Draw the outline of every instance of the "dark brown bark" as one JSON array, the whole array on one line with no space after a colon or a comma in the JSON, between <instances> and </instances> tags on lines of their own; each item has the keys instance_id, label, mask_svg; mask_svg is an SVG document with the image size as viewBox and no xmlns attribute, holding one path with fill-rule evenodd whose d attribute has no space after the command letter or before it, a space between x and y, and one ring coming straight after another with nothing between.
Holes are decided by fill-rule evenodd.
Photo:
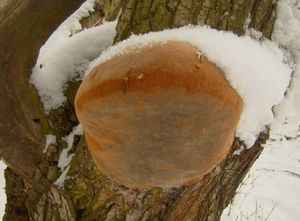
<instances>
[{"instance_id":1,"label":"dark brown bark","mask_svg":"<svg viewBox=\"0 0 300 221\"><path fill-rule=\"evenodd\" d=\"M1 156L10 168L11 168L20 175L30 180L33 174L34 169L38 166L42 158L42 153L45 143L44 135L49 128L41 103L33 88L28 82L31 73L31 69L34 65L39 49L56 27L83 2L83 0L63 1L17 0L8 2L8 5L1 10L0 31L1 35L0 42L0 57L1 59L0 68L0 152Z\"/></svg>"},{"instance_id":2,"label":"dark brown bark","mask_svg":"<svg viewBox=\"0 0 300 221\"><path fill-rule=\"evenodd\" d=\"M41 15L41 24L35 19L31 20L39 11L34 10L26 11L29 6L24 7L24 17L26 24L18 20L20 14L6 24L10 34L4 35L8 44L0 39L1 67L0 100L6 99L7 106L1 105L0 109L7 117L0 117L0 134L14 139L11 143L5 139L0 144L3 157L14 171L22 175L29 176L22 169L27 165L16 166L16 159L9 156L9 148L24 155L26 160L38 159L35 164L40 164L29 184L12 171L6 177L9 187L21 182L26 191L26 214L24 220L28 216L30 220L126 220L159 220L218 220L223 210L233 198L236 190L245 175L262 150L262 145L268 137L267 132L260 134L254 146L250 150L245 150L238 156L232 152L244 145L236 138L226 159L209 174L204 177L200 182L192 186L169 189L163 189L158 187L145 191L129 189L114 183L99 172L87 150L84 137L76 136L71 151L75 155L71 162L68 176L62 189L54 184L62 172L58 169L57 164L60 152L67 145L61 138L67 134L76 122L71 120L73 113L73 100L79 83L72 83L66 93L68 97L68 103L45 118L39 100L32 89L28 84L28 77L35 60L37 49L64 16L58 12L62 9L61 4L68 5L67 1L51 2L32 0L44 10L52 9L54 14L45 17ZM122 12L118 25L118 32L115 41L119 41L126 38L132 33L142 33L150 31L157 31L166 28L178 27L187 24L206 24L219 29L231 30L238 34L243 34L245 20L250 12L251 18L250 26L262 31L266 37L270 37L276 16L275 10L276 6L271 0L230 0L226 1L204 0L146 0L142 1L134 0L126 0L123 4ZM113 18L118 14L120 6L120 0L101 1L100 12L94 12L94 19L86 19L83 23L86 27L97 25L103 16ZM51 125L51 129L58 135L57 144L49 147L47 153L41 157L43 137L48 130L47 120ZM10 203L6 210L8 219L14 215L18 204ZM34 126L33 119L40 119L40 123L44 128L40 126ZM70 8L75 6L80 1L71 1ZM13 189L7 188L7 195L11 197ZM4 30L0 22L0 30L1 36ZM31 172L36 166L27 166ZM3 96L4 92L12 95L7 97ZM28 33L32 28L34 34ZM8 145L4 149L3 144ZM14 36L11 41L10 36ZM17 134L20 138L16 139Z\"/></svg>"},{"instance_id":3,"label":"dark brown bark","mask_svg":"<svg viewBox=\"0 0 300 221\"><path fill-rule=\"evenodd\" d=\"M6 186L7 203L6 206L6 213L3 219L4 220L29 221L28 214L27 209L25 205L25 204L27 197L25 185L23 179L12 171L12 170L8 168L5 172Z\"/></svg>"},{"instance_id":4,"label":"dark brown bark","mask_svg":"<svg viewBox=\"0 0 300 221\"><path fill-rule=\"evenodd\" d=\"M159 31L168 28L175 28L190 24L208 25L213 28L232 31L237 34L240 35L244 34L244 28L245 22L248 17L252 18L248 28L252 27L261 32L269 39L271 36L274 22L276 18L276 4L274 4L272 0L225 0L221 1L213 0L158 0L145 1L127 0L123 8L123 12L119 20L117 28L118 32L115 41L123 40L133 33L145 33L151 31Z\"/></svg>"}]
</instances>

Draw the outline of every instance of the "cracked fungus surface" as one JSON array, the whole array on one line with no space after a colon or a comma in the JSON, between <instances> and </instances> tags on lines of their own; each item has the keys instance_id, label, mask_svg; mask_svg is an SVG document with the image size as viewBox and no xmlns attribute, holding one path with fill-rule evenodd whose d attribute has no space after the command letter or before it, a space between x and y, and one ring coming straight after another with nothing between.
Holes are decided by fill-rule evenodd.
<instances>
[{"instance_id":1,"label":"cracked fungus surface","mask_svg":"<svg viewBox=\"0 0 300 221\"><path fill-rule=\"evenodd\" d=\"M83 81L77 93L75 103L77 116L83 128L91 154L101 172L120 184L134 188L149 188L154 186L169 187L192 184L200 180L203 176L211 171L226 155L230 148L243 106L243 101L233 88L229 85L220 69L199 54L194 47L187 43L173 41L169 41L163 44L154 44L141 48L134 48L121 55L116 56L104 63L94 68Z\"/></svg>"}]
</instances>

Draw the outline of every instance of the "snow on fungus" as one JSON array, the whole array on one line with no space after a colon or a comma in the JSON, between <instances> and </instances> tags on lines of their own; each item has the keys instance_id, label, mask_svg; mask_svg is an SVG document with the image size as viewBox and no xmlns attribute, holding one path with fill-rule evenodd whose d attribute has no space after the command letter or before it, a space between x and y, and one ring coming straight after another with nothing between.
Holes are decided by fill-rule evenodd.
<instances>
[{"instance_id":1,"label":"snow on fungus","mask_svg":"<svg viewBox=\"0 0 300 221\"><path fill-rule=\"evenodd\" d=\"M199 50L190 44L178 41L167 41L163 44L155 43L130 49L124 53L114 56L92 69L84 79L77 93L75 100L76 113L84 131L90 151L98 167L102 172L113 180L128 187L144 189L156 186L169 187L192 184L198 181L222 161L228 152L233 141L235 131L238 124L243 106L242 99L225 78L223 72L203 56L199 56Z\"/></svg>"},{"instance_id":2,"label":"snow on fungus","mask_svg":"<svg viewBox=\"0 0 300 221\"><path fill-rule=\"evenodd\" d=\"M166 30L139 35L133 35L127 39L109 48L90 64L90 70L94 67L110 59L114 56L125 53L131 48L137 48L156 43L163 43L170 40L187 42L192 45L213 63L222 70L227 80L243 99L244 105L240 120L236 132L235 136L240 138L245 144L247 148L251 148L260 133L269 125L273 122L274 118L273 108L283 100L285 92L291 79L292 70L284 62L285 57L283 52L277 45L270 41L265 39L257 41L247 36L243 36L239 37L231 32L220 31L204 26L195 26L189 25L181 28Z\"/></svg>"}]
</instances>

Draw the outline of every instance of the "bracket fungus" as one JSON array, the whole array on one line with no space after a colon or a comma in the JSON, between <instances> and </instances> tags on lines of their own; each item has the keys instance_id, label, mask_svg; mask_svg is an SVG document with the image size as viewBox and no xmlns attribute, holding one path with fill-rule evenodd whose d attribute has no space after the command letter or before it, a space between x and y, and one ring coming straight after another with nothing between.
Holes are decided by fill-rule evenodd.
<instances>
[{"instance_id":1,"label":"bracket fungus","mask_svg":"<svg viewBox=\"0 0 300 221\"><path fill-rule=\"evenodd\" d=\"M157 43L139 48L134 48L122 54L116 56L92 69L84 79L77 93L75 101L76 113L84 131L89 149L96 164L101 171L113 180L128 187L145 189L156 186L167 187L192 184L198 181L220 163L229 151L240 116L243 105L242 99L226 80L222 71L204 57L198 56L197 49L188 43L176 41L168 41L162 44Z\"/></svg>"}]
</instances>

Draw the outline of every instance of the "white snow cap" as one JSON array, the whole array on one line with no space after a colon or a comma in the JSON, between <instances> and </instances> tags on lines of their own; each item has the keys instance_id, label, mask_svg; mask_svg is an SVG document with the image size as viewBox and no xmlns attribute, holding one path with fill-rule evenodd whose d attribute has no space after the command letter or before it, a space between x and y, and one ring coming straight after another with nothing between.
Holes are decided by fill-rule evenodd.
<instances>
[{"instance_id":1,"label":"white snow cap","mask_svg":"<svg viewBox=\"0 0 300 221\"><path fill-rule=\"evenodd\" d=\"M109 48L101 54L99 58L92 62L89 70L98 65L105 62L114 56L125 53L129 50L133 48L143 47L150 44L157 43L163 43L169 40L183 41L191 44L207 57L211 61L224 71L226 78L243 99L244 103L244 107L238 127L236 132L236 136L241 138L245 143L247 147L251 147L255 141L259 133L265 129L265 126L270 124L274 119L272 107L280 103L289 84L292 70L287 65L283 63L284 57L283 53L273 42L266 40L259 42L252 39L248 36L239 37L231 32L219 31L207 27L191 26L188 26L177 29L168 30L140 35L134 35L116 45Z\"/></svg>"},{"instance_id":2,"label":"white snow cap","mask_svg":"<svg viewBox=\"0 0 300 221\"><path fill-rule=\"evenodd\" d=\"M80 19L89 15L90 12L94 10L95 0L87 0L81 7L62 23L41 48L39 54L36 65L33 69L30 81L36 88L45 108L46 113L62 105L66 100L64 93L68 82L77 79L81 79L90 61L96 58L105 49L113 44L113 40L116 33L115 29L116 25L116 22L105 22L100 26L80 31L82 28L80 23Z\"/></svg>"},{"instance_id":3,"label":"white snow cap","mask_svg":"<svg viewBox=\"0 0 300 221\"><path fill-rule=\"evenodd\" d=\"M96 58L101 52L103 50L112 45L115 32L116 22L108 22L99 27L91 28L64 39L58 40L57 42L53 41L48 42L40 49L40 53L36 65L33 69L33 72L30 80L36 87L44 105L45 111L47 112L60 106L67 100L64 94L68 81L71 81L77 78L81 78L87 67L90 61Z\"/></svg>"}]
</instances>

